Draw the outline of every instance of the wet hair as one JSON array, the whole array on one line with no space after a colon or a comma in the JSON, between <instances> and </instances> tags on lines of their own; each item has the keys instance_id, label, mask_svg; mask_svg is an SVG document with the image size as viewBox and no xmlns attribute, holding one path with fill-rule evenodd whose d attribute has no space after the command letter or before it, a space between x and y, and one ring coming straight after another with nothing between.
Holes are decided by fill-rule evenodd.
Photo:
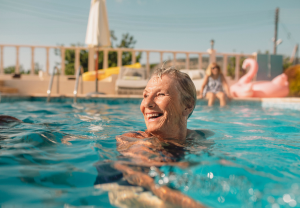
<instances>
[{"instance_id":1,"label":"wet hair","mask_svg":"<svg viewBox=\"0 0 300 208\"><path fill-rule=\"evenodd\" d=\"M164 68L166 67L162 66L156 70L151 77L156 76L160 78L164 75L168 75L173 77L177 80L179 88L177 89L179 90L182 103L186 106L191 107L193 106L193 109L189 115L188 118L191 116L196 105L197 95L195 86L189 75L180 71L174 67Z\"/></svg>"},{"instance_id":2,"label":"wet hair","mask_svg":"<svg viewBox=\"0 0 300 208\"><path fill-rule=\"evenodd\" d=\"M222 74L220 67L217 63L213 62L209 64L206 70L206 74L207 76L211 76L212 72L211 73L211 69L214 65L214 67L217 67L219 75L220 74Z\"/></svg>"}]
</instances>

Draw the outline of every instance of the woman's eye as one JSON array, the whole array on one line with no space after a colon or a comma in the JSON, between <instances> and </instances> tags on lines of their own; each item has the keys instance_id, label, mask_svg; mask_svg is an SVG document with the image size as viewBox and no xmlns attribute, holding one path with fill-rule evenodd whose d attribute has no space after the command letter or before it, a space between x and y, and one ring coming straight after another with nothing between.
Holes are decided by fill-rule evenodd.
<instances>
[{"instance_id":1,"label":"woman's eye","mask_svg":"<svg viewBox=\"0 0 300 208\"><path fill-rule=\"evenodd\" d=\"M159 93L158 96L165 96L165 94L163 93Z\"/></svg>"},{"instance_id":2,"label":"woman's eye","mask_svg":"<svg viewBox=\"0 0 300 208\"><path fill-rule=\"evenodd\" d=\"M144 98L147 98L148 96L149 95L144 95Z\"/></svg>"}]
</instances>

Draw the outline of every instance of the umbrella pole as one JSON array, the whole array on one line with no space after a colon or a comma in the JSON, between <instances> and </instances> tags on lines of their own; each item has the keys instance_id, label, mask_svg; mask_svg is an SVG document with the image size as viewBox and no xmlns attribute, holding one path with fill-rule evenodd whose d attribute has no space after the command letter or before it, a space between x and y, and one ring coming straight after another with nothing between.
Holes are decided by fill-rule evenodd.
<instances>
[{"instance_id":1,"label":"umbrella pole","mask_svg":"<svg viewBox=\"0 0 300 208\"><path fill-rule=\"evenodd\" d=\"M97 94L95 95L100 94L104 94L106 93L98 92L98 63L99 55L99 51L96 51L94 58L95 60L95 77L96 75L95 80L95 92L88 93L87 96L91 96Z\"/></svg>"},{"instance_id":2,"label":"umbrella pole","mask_svg":"<svg viewBox=\"0 0 300 208\"><path fill-rule=\"evenodd\" d=\"M96 87L95 92L98 93L98 63L99 55L99 51L96 51L95 66L95 77L96 75L95 80L95 89Z\"/></svg>"}]
</instances>

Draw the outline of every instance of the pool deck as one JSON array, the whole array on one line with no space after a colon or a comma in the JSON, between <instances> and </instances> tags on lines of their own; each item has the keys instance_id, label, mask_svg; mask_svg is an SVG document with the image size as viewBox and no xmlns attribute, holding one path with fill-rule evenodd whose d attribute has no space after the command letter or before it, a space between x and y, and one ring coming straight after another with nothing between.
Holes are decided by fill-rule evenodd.
<instances>
[{"instance_id":1,"label":"pool deck","mask_svg":"<svg viewBox=\"0 0 300 208\"><path fill-rule=\"evenodd\" d=\"M300 97L287 97L283 98L232 98L232 100L243 101L251 101L256 102L254 101L263 102L280 102L299 103L300 105ZM143 98L143 96L141 95L127 95L107 94L102 94L104 95L98 94L100 95L93 95L90 97L109 98ZM6 94L2 93L1 96L6 97L45 97L49 96L45 93L38 93L26 95L20 94ZM74 94L69 94L59 95L53 94L55 95L51 95L51 99L53 97L64 97L73 98L74 96ZM85 98L88 96L84 94L78 94L77 97L80 98Z\"/></svg>"}]
</instances>

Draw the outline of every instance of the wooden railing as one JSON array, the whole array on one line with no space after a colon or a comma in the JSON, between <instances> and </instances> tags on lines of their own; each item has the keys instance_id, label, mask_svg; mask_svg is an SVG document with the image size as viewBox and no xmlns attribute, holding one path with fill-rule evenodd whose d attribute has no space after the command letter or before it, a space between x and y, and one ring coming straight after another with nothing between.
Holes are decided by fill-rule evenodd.
<instances>
[{"instance_id":1,"label":"wooden railing","mask_svg":"<svg viewBox=\"0 0 300 208\"><path fill-rule=\"evenodd\" d=\"M93 48L83 47L77 47L55 46L44 46L22 45L16 45L0 44L0 75L4 73L4 49L7 47L14 47L16 50L16 58L15 73L20 73L20 69L19 54L20 48L31 48L31 67L30 74L34 76L35 64L35 49L40 48L44 48L46 57L46 73L49 74L50 64L49 57L49 53L50 49L59 49L61 52L61 75L65 75L65 50L75 50L75 60L74 67L75 71L79 68L80 64L80 50L89 50L88 71L93 71L95 62L94 61L94 56L95 52L99 51L103 51L103 68L108 68L108 53L111 51L116 51L118 55L117 62L117 66L122 67L122 52L132 52L132 64L136 63L136 52L142 52L146 53L146 62L145 66L149 75L150 71L150 53L160 53L160 64L163 64L163 56L165 53L169 53L173 54L173 64L176 65L176 58L177 54L185 54L186 57L185 62L185 68L188 69L190 68L190 55L194 55L198 56L198 68L202 70L202 59L203 55L208 55L210 58L210 62L215 61L217 56L219 57L223 57L223 65L221 66L225 75L227 75L227 63L228 57L235 57L235 77L236 81L239 77L240 65L240 57L251 57L251 54L222 53L216 53L215 51L207 52L185 51L154 50L131 49L129 48L105 48L97 47Z\"/></svg>"}]
</instances>

